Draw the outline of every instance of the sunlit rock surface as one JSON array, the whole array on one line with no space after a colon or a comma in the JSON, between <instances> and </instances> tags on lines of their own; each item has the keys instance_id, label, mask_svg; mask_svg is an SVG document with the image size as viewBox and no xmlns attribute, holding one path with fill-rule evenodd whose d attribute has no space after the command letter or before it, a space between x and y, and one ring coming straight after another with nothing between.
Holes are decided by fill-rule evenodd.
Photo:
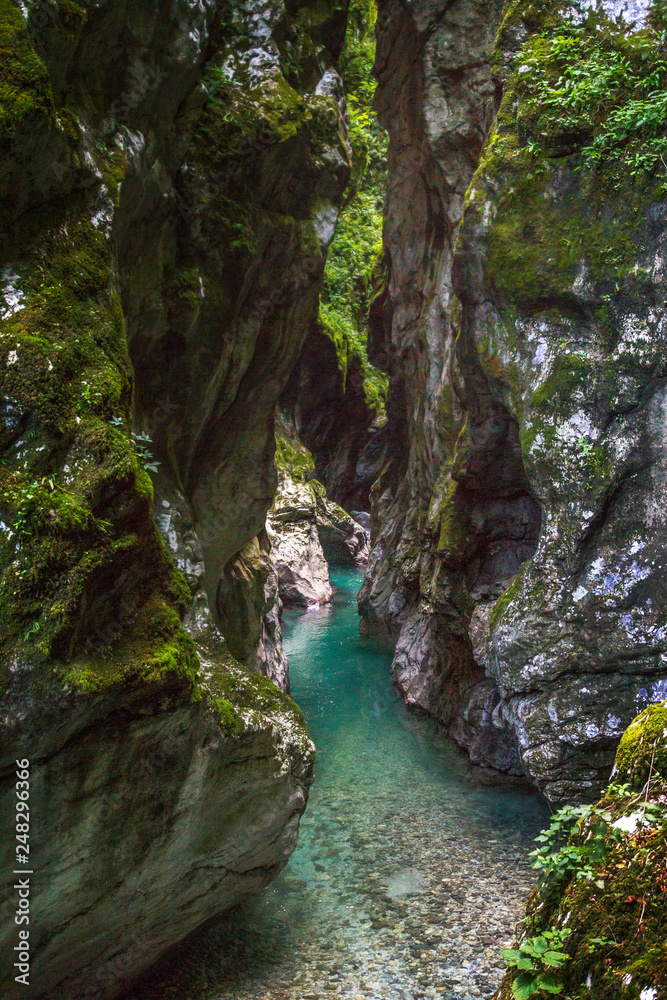
<instances>
[{"instance_id":1,"label":"sunlit rock surface","mask_svg":"<svg viewBox=\"0 0 667 1000\"><path fill-rule=\"evenodd\" d=\"M277 575L280 599L288 606L315 606L330 602L334 594L329 581L329 566L344 566L365 565L368 555L368 539L364 528L339 506L328 499L324 487L315 480L304 481L294 480L287 470L281 470L280 485L267 521L267 532L271 544L270 559Z\"/></svg>"}]
</instances>

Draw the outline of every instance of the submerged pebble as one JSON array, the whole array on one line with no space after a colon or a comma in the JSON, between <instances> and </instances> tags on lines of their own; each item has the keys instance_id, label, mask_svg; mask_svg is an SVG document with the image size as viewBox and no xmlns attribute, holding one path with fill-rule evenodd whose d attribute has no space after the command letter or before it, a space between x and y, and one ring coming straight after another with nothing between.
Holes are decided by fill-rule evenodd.
<instances>
[{"instance_id":1,"label":"submerged pebble","mask_svg":"<svg viewBox=\"0 0 667 1000\"><path fill-rule=\"evenodd\" d=\"M546 812L534 796L517 790L474 785L467 762L430 722L411 715L393 692L389 675L390 654L359 638L354 596L362 578L357 570L332 573L339 590L334 607L287 617L287 642L294 696L303 708L318 749L316 777L297 848L287 868L261 898L245 903L189 942L130 996L132 1000L313 1000L336 996L357 1000L417 1000L443 997L466 1000L488 997L497 988L505 968L498 949L510 946L534 879L528 855L539 828L545 824Z\"/></svg>"}]
</instances>

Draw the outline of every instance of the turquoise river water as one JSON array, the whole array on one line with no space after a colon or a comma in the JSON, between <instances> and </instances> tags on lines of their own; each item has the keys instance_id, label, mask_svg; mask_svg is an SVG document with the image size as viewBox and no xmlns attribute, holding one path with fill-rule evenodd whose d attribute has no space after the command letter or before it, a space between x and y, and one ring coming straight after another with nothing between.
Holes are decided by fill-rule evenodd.
<instances>
[{"instance_id":1,"label":"turquoise river water","mask_svg":"<svg viewBox=\"0 0 667 1000\"><path fill-rule=\"evenodd\" d=\"M292 695L304 711L317 750L315 780L301 827L299 845L283 873L262 896L246 903L191 939L131 1000L315 1000L336 996L359 1000L415 1000L439 997L473 1000L492 994L504 971L498 948L509 946L533 881L528 854L547 814L540 800L525 791L477 784L464 757L429 721L409 713L394 691L389 672L391 653L359 635L356 597L363 575L357 570L333 570L331 576L336 592L333 604L323 609L285 613L285 645L290 664Z\"/></svg>"}]
</instances>

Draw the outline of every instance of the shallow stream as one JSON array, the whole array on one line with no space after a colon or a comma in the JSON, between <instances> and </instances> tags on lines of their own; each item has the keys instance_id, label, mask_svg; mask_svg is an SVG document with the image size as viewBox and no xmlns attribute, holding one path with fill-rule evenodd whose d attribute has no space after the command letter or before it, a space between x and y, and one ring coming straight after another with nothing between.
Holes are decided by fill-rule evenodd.
<instances>
[{"instance_id":1,"label":"shallow stream","mask_svg":"<svg viewBox=\"0 0 667 1000\"><path fill-rule=\"evenodd\" d=\"M293 696L304 712L317 748L315 779L296 850L287 868L262 897L249 901L194 938L132 1000L312 1000L336 996L359 1000L415 1000L426 997L475 998L488 996L498 984L504 968L498 949L510 944L533 880L527 852L546 817L545 808L531 793L475 783L464 757L429 721L410 714L394 692L389 673L391 654L368 639L359 638L356 596L363 575L357 570L332 571L336 594L332 607L284 615Z\"/></svg>"}]
</instances>

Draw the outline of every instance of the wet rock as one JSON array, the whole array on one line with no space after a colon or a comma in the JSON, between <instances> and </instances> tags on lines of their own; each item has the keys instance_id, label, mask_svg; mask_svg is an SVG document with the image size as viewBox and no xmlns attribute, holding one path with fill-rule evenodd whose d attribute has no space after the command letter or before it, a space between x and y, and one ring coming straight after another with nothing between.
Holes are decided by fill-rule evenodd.
<instances>
[{"instance_id":1,"label":"wet rock","mask_svg":"<svg viewBox=\"0 0 667 1000\"><path fill-rule=\"evenodd\" d=\"M285 606L317 606L331 601L334 592L329 582L328 566L319 537L316 520L316 495L310 484L296 482L285 474L267 521L267 533L271 543L271 559L276 571L280 596Z\"/></svg>"},{"instance_id":2,"label":"wet rock","mask_svg":"<svg viewBox=\"0 0 667 1000\"><path fill-rule=\"evenodd\" d=\"M531 119L520 75L537 27L530 11L460 0L439 11L427 2L405 6L388 0L380 4L377 107L391 137L385 240L387 282L372 314L370 355L391 374L387 411L389 451L373 493L373 547L359 607L369 626L383 625L397 643L393 674L408 703L434 714L480 766L514 776L525 772L553 799L594 797L609 773L618 740L638 707L665 696L667 649L659 610L664 604L664 441L661 433L666 359L664 331L664 193L647 174L618 188L581 168L586 136L565 134L555 118L548 134ZM646 4L599 4L618 52L645 21ZM582 5L572 4L557 16L578 16ZM552 256L556 239L573 253ZM627 256L613 258L622 233Z\"/></svg>"},{"instance_id":3,"label":"wet rock","mask_svg":"<svg viewBox=\"0 0 667 1000\"><path fill-rule=\"evenodd\" d=\"M413 895L422 891L427 888L427 883L422 875L418 870L411 868L406 868L398 872L389 879L387 886L387 896L391 899L401 899Z\"/></svg>"},{"instance_id":4,"label":"wet rock","mask_svg":"<svg viewBox=\"0 0 667 1000\"><path fill-rule=\"evenodd\" d=\"M368 560L369 540L364 525L337 504L330 500L323 486L314 481L311 486L315 494L317 529L326 560L330 566L365 566Z\"/></svg>"},{"instance_id":5,"label":"wet rock","mask_svg":"<svg viewBox=\"0 0 667 1000\"><path fill-rule=\"evenodd\" d=\"M7 2L0 11L0 203L0 365L2 490L0 618L2 821L9 821L15 759L31 758L35 882L31 996L53 1000L114 997L160 955L201 923L269 884L292 852L311 776L313 750L296 707L259 670L285 684L274 581L268 566L264 522L277 482L274 458L274 409L317 310L319 283L350 168L344 104L335 64L344 38L345 11L331 3L291 10L249 1L234 6L233 25L221 6L207 0L152 0L131 10L120 0L41 5ZM2 925L3 958L16 944L11 926ZM0 993L15 985L5 974ZM3 829L3 850L14 841Z\"/></svg>"},{"instance_id":6,"label":"wet rock","mask_svg":"<svg viewBox=\"0 0 667 1000\"><path fill-rule=\"evenodd\" d=\"M329 496L347 509L361 505L366 510L370 505L370 491L382 467L385 451L386 436L377 423L376 413L369 405L364 388L364 374L356 354L349 358L344 372L334 343L317 322L311 328L296 366L281 400L281 410L289 414L298 435L314 456L315 476L325 487Z\"/></svg>"}]
</instances>

